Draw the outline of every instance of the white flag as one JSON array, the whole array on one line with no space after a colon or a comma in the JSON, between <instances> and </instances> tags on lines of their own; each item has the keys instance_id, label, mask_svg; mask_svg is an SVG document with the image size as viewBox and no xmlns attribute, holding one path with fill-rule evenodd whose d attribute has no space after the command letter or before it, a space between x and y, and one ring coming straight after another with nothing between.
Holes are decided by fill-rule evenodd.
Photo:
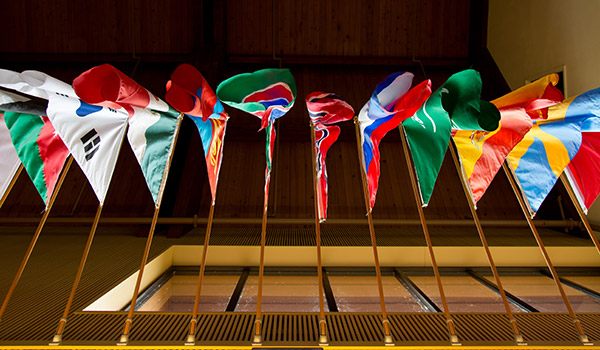
<instances>
[{"instance_id":1,"label":"white flag","mask_svg":"<svg viewBox=\"0 0 600 350\"><path fill-rule=\"evenodd\" d=\"M21 163L19 159L13 144L7 127L2 116L0 116L0 198L3 197L10 183L18 169Z\"/></svg>"},{"instance_id":2,"label":"white flag","mask_svg":"<svg viewBox=\"0 0 600 350\"><path fill-rule=\"evenodd\" d=\"M77 97L72 87L68 84L41 72L32 70L19 73L8 70L0 69L0 86L21 92L26 94L44 99L48 99L52 93L59 93L73 97Z\"/></svg>"},{"instance_id":3,"label":"white flag","mask_svg":"<svg viewBox=\"0 0 600 350\"><path fill-rule=\"evenodd\" d=\"M71 98L59 93L55 93L49 96L49 100L47 112L50 120L54 127L88 179L101 205L103 205L116 163L126 128L129 113L123 109L116 109L91 105L76 98Z\"/></svg>"}]
</instances>

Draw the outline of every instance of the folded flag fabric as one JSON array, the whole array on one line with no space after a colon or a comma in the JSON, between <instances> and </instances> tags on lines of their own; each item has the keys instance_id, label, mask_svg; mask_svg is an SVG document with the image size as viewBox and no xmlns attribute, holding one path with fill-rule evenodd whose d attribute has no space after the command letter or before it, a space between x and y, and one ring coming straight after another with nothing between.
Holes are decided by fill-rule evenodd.
<instances>
[{"instance_id":1,"label":"folded flag fabric","mask_svg":"<svg viewBox=\"0 0 600 350\"><path fill-rule=\"evenodd\" d=\"M73 87L79 98L87 103L97 105L115 108L124 107L130 114L133 106L167 112L170 108L166 103L144 88L132 79L116 68L109 64L104 64L99 66L94 67L83 73L73 80Z\"/></svg>"},{"instance_id":2,"label":"folded flag fabric","mask_svg":"<svg viewBox=\"0 0 600 350\"><path fill-rule=\"evenodd\" d=\"M202 119L205 123L208 118L220 119L224 111L223 105L217 98L215 93L199 71L191 65L187 64L180 64L171 75L171 79L167 83L165 99L177 110L191 117L197 117Z\"/></svg>"},{"instance_id":3,"label":"folded flag fabric","mask_svg":"<svg viewBox=\"0 0 600 350\"><path fill-rule=\"evenodd\" d=\"M315 130L315 142L314 146L316 157L315 161L316 169L317 192L318 214L320 222L326 221L327 216L328 196L327 173L325 160L327 152L337 139L340 133L340 127L333 124L352 119L354 116L354 110L344 99L337 95L330 93L326 93L317 91L309 94L306 98L306 105Z\"/></svg>"},{"instance_id":4,"label":"folded flag fabric","mask_svg":"<svg viewBox=\"0 0 600 350\"><path fill-rule=\"evenodd\" d=\"M254 115L261 119L261 130L266 127L267 131L266 153L265 188L264 206L267 207L273 153L276 134L274 125L274 121L287 113L293 106L296 96L296 88L294 79L289 69L265 69L254 72L236 75L220 83L216 90L218 99L224 103L233 107Z\"/></svg>"},{"instance_id":5,"label":"folded flag fabric","mask_svg":"<svg viewBox=\"0 0 600 350\"><path fill-rule=\"evenodd\" d=\"M547 111L549 106L562 102L563 98L562 94L555 86L558 81L558 76L552 73L491 102L497 107L501 114L500 126L494 131L454 130L452 137L457 149L461 162L462 169L469 182L473 199L475 203L479 201L491 183L509 153L533 126L532 120L547 118Z\"/></svg>"},{"instance_id":6,"label":"folded flag fabric","mask_svg":"<svg viewBox=\"0 0 600 350\"><path fill-rule=\"evenodd\" d=\"M8 70L0 69L0 86L17 91L21 92L25 94L47 100L50 94L57 93L73 97L77 96L70 85L61 81L42 72L30 70L19 73Z\"/></svg>"},{"instance_id":7,"label":"folded flag fabric","mask_svg":"<svg viewBox=\"0 0 600 350\"><path fill-rule=\"evenodd\" d=\"M591 118L582 123L582 143L577 153L565 170L568 177L574 189L582 208L586 214L600 193L600 182L597 180L600 179L600 123L598 118Z\"/></svg>"},{"instance_id":8,"label":"folded flag fabric","mask_svg":"<svg viewBox=\"0 0 600 350\"><path fill-rule=\"evenodd\" d=\"M229 118L217 96L199 71L194 67L188 64L182 64L171 74L171 80L167 82L167 91L165 98L169 104L192 119L196 125L202 142L213 203L215 202L217 185L222 159L222 152L227 122Z\"/></svg>"},{"instance_id":9,"label":"folded flag fabric","mask_svg":"<svg viewBox=\"0 0 600 350\"><path fill-rule=\"evenodd\" d=\"M428 206L439 171L442 165L451 135L451 129L490 130L497 128L500 115L497 109L491 104L480 99L482 85L479 73L470 69L453 74L444 84L433 93L416 113L410 118L405 120L403 124L417 176L422 204Z\"/></svg>"},{"instance_id":10,"label":"folded flag fabric","mask_svg":"<svg viewBox=\"0 0 600 350\"><path fill-rule=\"evenodd\" d=\"M0 112L0 194L0 198L3 198L10 184L21 164L15 148L12 142L10 134L3 117L4 112ZM0 111L7 111L7 107L28 102L30 99L5 91L0 91Z\"/></svg>"},{"instance_id":11,"label":"folded flag fabric","mask_svg":"<svg viewBox=\"0 0 600 350\"><path fill-rule=\"evenodd\" d=\"M175 138L180 120L180 114L166 103L158 98L132 79L116 68L108 64L104 64L90 69L74 79L73 84L75 91L84 102L93 105L126 110L129 115L129 126L127 137L140 166L156 206L160 204L167 174L164 173L174 148Z\"/></svg>"},{"instance_id":12,"label":"folded flag fabric","mask_svg":"<svg viewBox=\"0 0 600 350\"><path fill-rule=\"evenodd\" d=\"M400 72L388 76L385 80L378 84L370 99L361 110L358 117L361 140L360 140L363 152L363 168L366 174L370 198L370 210L374 207L380 172L380 159L379 144L382 138L391 130L395 128L406 119L410 117L418 110L431 94L431 83L428 79L411 89L412 82L414 75L408 72Z\"/></svg>"},{"instance_id":13,"label":"folded flag fabric","mask_svg":"<svg viewBox=\"0 0 600 350\"><path fill-rule=\"evenodd\" d=\"M254 115L261 118L261 130L267 127L272 122L286 114L292 107L295 101L296 95L296 87L294 79L291 73L288 69L264 69L251 73L245 73L234 76L220 83L217 89L217 95L220 100L233 107Z\"/></svg>"},{"instance_id":14,"label":"folded flag fabric","mask_svg":"<svg viewBox=\"0 0 600 350\"><path fill-rule=\"evenodd\" d=\"M582 132L597 130L598 120L600 116L600 87L568 99L561 103L550 107L548 111L548 118L544 120L535 120L533 126L521 141L514 148L509 154L508 159L519 181L521 188L527 199L531 212L535 214L561 174L578 152L582 144L583 139Z\"/></svg>"},{"instance_id":15,"label":"folded flag fabric","mask_svg":"<svg viewBox=\"0 0 600 350\"><path fill-rule=\"evenodd\" d=\"M13 112L4 112L4 120L19 158L46 206L48 205L61 171L69 154L69 151L55 131L47 117L25 113ZM16 170L13 163L11 168ZM6 155L2 153L2 159Z\"/></svg>"}]
</instances>

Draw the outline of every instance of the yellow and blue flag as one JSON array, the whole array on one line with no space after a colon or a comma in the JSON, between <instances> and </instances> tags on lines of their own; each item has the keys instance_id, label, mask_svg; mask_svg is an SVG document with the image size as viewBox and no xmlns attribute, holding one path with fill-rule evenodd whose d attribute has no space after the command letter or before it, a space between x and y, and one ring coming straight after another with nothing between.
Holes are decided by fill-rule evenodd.
<instances>
[{"instance_id":1,"label":"yellow and blue flag","mask_svg":"<svg viewBox=\"0 0 600 350\"><path fill-rule=\"evenodd\" d=\"M582 144L582 134L587 126L597 124L600 117L600 87L568 99L548 109L548 118L544 120L535 120L532 128L510 153L508 157L518 179L522 190L528 200L531 211L535 214L561 174L578 152Z\"/></svg>"}]
</instances>

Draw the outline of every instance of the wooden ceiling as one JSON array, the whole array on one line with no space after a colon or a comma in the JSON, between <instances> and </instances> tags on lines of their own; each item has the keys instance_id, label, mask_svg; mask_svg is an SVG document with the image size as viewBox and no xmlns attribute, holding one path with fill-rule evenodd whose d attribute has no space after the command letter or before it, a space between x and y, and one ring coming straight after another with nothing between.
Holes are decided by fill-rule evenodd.
<instances>
[{"instance_id":1,"label":"wooden ceiling","mask_svg":"<svg viewBox=\"0 0 600 350\"><path fill-rule=\"evenodd\" d=\"M308 119L303 98L314 90L335 92L345 97L357 112L368 99L377 83L395 71L413 71L417 83L429 77L436 88L452 73L472 66L480 70L484 81L484 98L489 100L506 93L506 85L485 52L487 2L475 0L303 0L203 0L110 0L88 1L64 0L0 1L6 35L0 48L0 68L16 70L38 69L70 83L81 72L99 64L110 62L160 97L164 96L164 86L174 68L181 63L191 63L201 71L214 88L224 79L238 73L279 66L290 68L295 78L298 92L296 106L279 122L277 155L271 202L273 216L280 218L307 218L313 216ZM259 119L228 107L230 114L215 217L260 217L264 168L264 132L258 133ZM183 124L160 216L206 216L210 197L201 145L193 123L187 121ZM340 142L333 147L328 158L330 185L330 217L360 219L364 213L353 123L342 126ZM417 217L398 134L392 131L382 144L382 178L374 214L376 219L404 219ZM151 216L153 204L130 148L126 145L122 150L102 216L117 217ZM433 219L469 219L468 208L451 159L446 159L427 216ZM53 211L55 216L88 217L94 213L97 202L81 171L73 165ZM504 176L499 176L480 204L482 218L519 218L518 207ZM28 178L22 175L0 213L0 217L35 217L44 208Z\"/></svg>"}]
</instances>

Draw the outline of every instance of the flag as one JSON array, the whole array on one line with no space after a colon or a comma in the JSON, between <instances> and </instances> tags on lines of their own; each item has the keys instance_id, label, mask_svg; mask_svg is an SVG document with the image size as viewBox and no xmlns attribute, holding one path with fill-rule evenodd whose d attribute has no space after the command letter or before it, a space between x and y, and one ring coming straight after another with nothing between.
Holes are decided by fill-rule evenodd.
<instances>
[{"instance_id":1,"label":"flag","mask_svg":"<svg viewBox=\"0 0 600 350\"><path fill-rule=\"evenodd\" d=\"M0 190L0 198L3 198L10 184L21 164L15 148L12 142L9 131L4 120L3 113L0 113Z\"/></svg>"},{"instance_id":2,"label":"flag","mask_svg":"<svg viewBox=\"0 0 600 350\"><path fill-rule=\"evenodd\" d=\"M421 200L424 207L428 204L451 137L451 129L484 130L493 130L497 128L500 117L498 110L491 103L480 100L480 96L482 84L479 73L470 69L453 74L441 87L437 89L414 115L403 122L404 129L412 156L419 186Z\"/></svg>"},{"instance_id":3,"label":"flag","mask_svg":"<svg viewBox=\"0 0 600 350\"><path fill-rule=\"evenodd\" d=\"M264 207L268 205L268 196L273 153L276 134L274 125L274 121L287 113L294 103L296 96L296 88L294 79L289 69L265 69L254 72L236 75L220 83L216 92L219 100L233 107L254 115L261 119L261 130L266 128L267 137L266 148L265 192Z\"/></svg>"},{"instance_id":4,"label":"flag","mask_svg":"<svg viewBox=\"0 0 600 350\"><path fill-rule=\"evenodd\" d=\"M406 72L390 74L385 80L378 84L370 99L361 110L358 117L363 155L363 169L366 174L370 198L370 210L374 207L380 173L379 162L380 158L379 145L382 138L391 130L395 128L404 120L414 114L431 94L431 83L428 79L411 89L414 74Z\"/></svg>"},{"instance_id":5,"label":"flag","mask_svg":"<svg viewBox=\"0 0 600 350\"><path fill-rule=\"evenodd\" d=\"M70 85L50 76L49 76L42 72L30 70L19 73L12 71L0 69L0 86L24 93L28 95L40 98L47 100L50 94L57 93L74 97L76 96L74 91Z\"/></svg>"},{"instance_id":6,"label":"flag","mask_svg":"<svg viewBox=\"0 0 600 350\"><path fill-rule=\"evenodd\" d=\"M568 99L561 103L550 107L548 111L548 118L544 120L535 120L532 128L507 156L519 181L521 188L527 199L531 211L535 214L561 174L578 152L583 142L582 133L597 130L600 113L600 87ZM577 165L586 164L589 160L585 159L582 164L580 160ZM598 179L593 177L591 181L595 181Z\"/></svg>"},{"instance_id":7,"label":"flag","mask_svg":"<svg viewBox=\"0 0 600 350\"><path fill-rule=\"evenodd\" d=\"M460 157L462 170L469 181L472 196L475 203L479 201L489 186L509 153L531 128L533 124L532 119L540 119L547 118L547 107L559 103L563 100L562 94L555 86L558 81L558 76L552 73L491 102L499 109L501 117L500 125L496 130L489 132L484 131L462 130L454 131L452 137Z\"/></svg>"},{"instance_id":8,"label":"flag","mask_svg":"<svg viewBox=\"0 0 600 350\"><path fill-rule=\"evenodd\" d=\"M25 169L45 204L47 206L51 197L61 171L69 154L69 151L55 131L47 117L37 115L15 112L4 112L4 121L11 137L14 148ZM10 167L16 171L14 162ZM10 151L7 155L2 154L2 158L10 155Z\"/></svg>"},{"instance_id":9,"label":"flag","mask_svg":"<svg viewBox=\"0 0 600 350\"><path fill-rule=\"evenodd\" d=\"M90 105L80 100L70 85L48 75L42 72L34 71L25 71L21 73L6 71L0 71L0 86L4 86L48 100L47 116L56 131L88 179L101 205L103 204L114 169L127 124L128 115L127 111L120 107L112 108Z\"/></svg>"},{"instance_id":10,"label":"flag","mask_svg":"<svg viewBox=\"0 0 600 350\"><path fill-rule=\"evenodd\" d=\"M269 123L284 115L294 105L296 94L296 87L294 79L291 73L288 69L264 69L251 73L239 74L224 81L217 87L217 95L220 100L233 107L254 115L261 118L261 130L267 127Z\"/></svg>"},{"instance_id":11,"label":"flag","mask_svg":"<svg viewBox=\"0 0 600 350\"><path fill-rule=\"evenodd\" d=\"M160 203L165 184L163 180L166 176L165 171L168 161L175 147L175 136L178 130L180 114L172 108L165 112L146 109L136 107L132 107L133 112L129 120L129 126L127 134L128 140L137 159L156 206Z\"/></svg>"},{"instance_id":12,"label":"flag","mask_svg":"<svg viewBox=\"0 0 600 350\"><path fill-rule=\"evenodd\" d=\"M589 209L600 193L600 182L597 180L600 179L600 124L598 118L591 118L582 124L582 143L577 153L565 170L584 212L587 214Z\"/></svg>"},{"instance_id":13,"label":"flag","mask_svg":"<svg viewBox=\"0 0 600 350\"><path fill-rule=\"evenodd\" d=\"M317 92L312 92L306 98L306 105L315 130L315 144L311 146L314 147L316 157L315 161L316 171L317 193L318 215L321 222L325 221L327 217L328 193L327 178L327 173L325 160L327 152L337 139L340 133L340 127L332 124L352 119L354 116L354 109L341 97L331 93Z\"/></svg>"},{"instance_id":14,"label":"flag","mask_svg":"<svg viewBox=\"0 0 600 350\"><path fill-rule=\"evenodd\" d=\"M86 103L76 98L67 97L59 94L49 95L49 100L47 112L52 123L77 162L90 183L101 205L103 205L116 163L127 125L128 114L123 108L117 109L92 105Z\"/></svg>"},{"instance_id":15,"label":"flag","mask_svg":"<svg viewBox=\"0 0 600 350\"><path fill-rule=\"evenodd\" d=\"M75 91L82 101L93 105L126 110L129 115L129 126L127 137L137 159L155 204L159 205L161 200L166 178L165 169L174 149L175 137L178 130L179 120L179 114L166 103L158 98L132 79L108 63L91 69L74 78L73 85Z\"/></svg>"},{"instance_id":16,"label":"flag","mask_svg":"<svg viewBox=\"0 0 600 350\"><path fill-rule=\"evenodd\" d=\"M124 107L131 115L133 106L166 112L170 109L168 105L132 79L108 63L94 67L83 73L73 80L73 87L79 98L87 103L97 105L115 108Z\"/></svg>"},{"instance_id":17,"label":"flag","mask_svg":"<svg viewBox=\"0 0 600 350\"><path fill-rule=\"evenodd\" d=\"M216 95L202 75L196 68L188 64L180 64L171 75L171 79L167 83L167 91L165 98L175 109L191 117L200 117L205 123L208 118L221 119L221 114L225 113L222 103L218 100Z\"/></svg>"},{"instance_id":18,"label":"flag","mask_svg":"<svg viewBox=\"0 0 600 350\"><path fill-rule=\"evenodd\" d=\"M165 98L174 108L191 118L197 126L203 147L213 204L216 198L216 191L222 158L222 151L227 122L229 118L224 109L222 103L218 100L216 95L199 71L194 67L188 64L182 64L171 74L171 80L167 82L167 91Z\"/></svg>"}]
</instances>

